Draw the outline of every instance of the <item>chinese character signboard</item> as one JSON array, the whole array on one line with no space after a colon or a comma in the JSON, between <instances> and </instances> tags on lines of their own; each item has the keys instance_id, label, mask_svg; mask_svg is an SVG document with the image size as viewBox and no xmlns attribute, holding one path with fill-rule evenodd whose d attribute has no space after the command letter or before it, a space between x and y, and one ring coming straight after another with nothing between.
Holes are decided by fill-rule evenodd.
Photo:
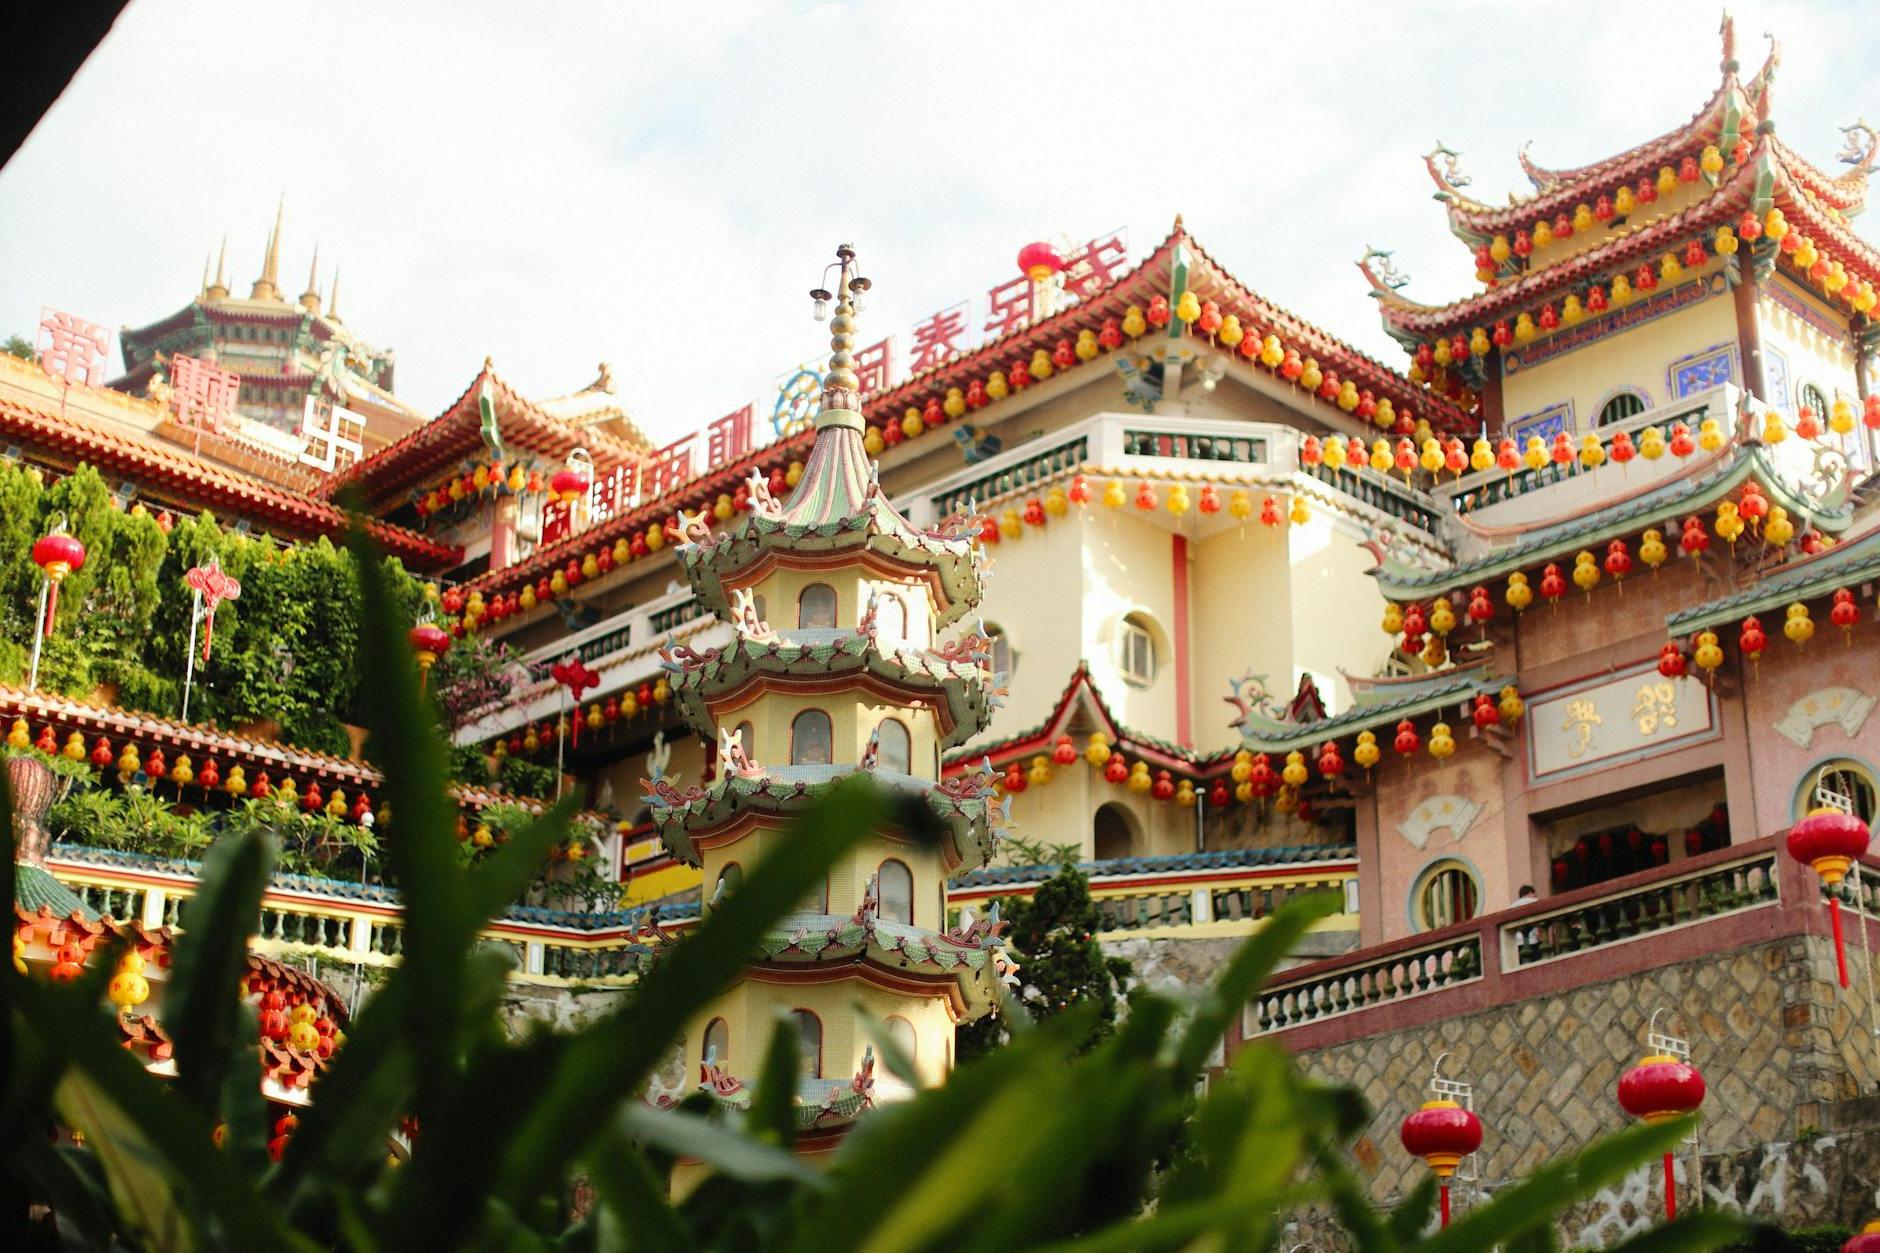
<instances>
[{"instance_id":1,"label":"chinese character signboard","mask_svg":"<svg viewBox=\"0 0 1880 1253\"><path fill-rule=\"evenodd\" d=\"M65 385L102 386L105 381L104 362L109 343L109 332L102 326L51 308L44 308L38 330L38 363L47 374Z\"/></svg>"},{"instance_id":2,"label":"chinese character signboard","mask_svg":"<svg viewBox=\"0 0 1880 1253\"><path fill-rule=\"evenodd\" d=\"M172 400L179 423L218 431L234 418L240 383L240 376L199 359L179 354L171 358L172 380Z\"/></svg>"},{"instance_id":3,"label":"chinese character signboard","mask_svg":"<svg viewBox=\"0 0 1880 1253\"><path fill-rule=\"evenodd\" d=\"M1530 702L1527 713L1530 775L1536 782L1568 778L1590 768L1613 766L1664 750L1716 738L1720 733L1709 688L1696 679L1667 680L1650 664L1622 676L1601 678L1537 697Z\"/></svg>"},{"instance_id":4,"label":"chinese character signboard","mask_svg":"<svg viewBox=\"0 0 1880 1253\"><path fill-rule=\"evenodd\" d=\"M305 398L301 435L307 442L299 458L300 463L329 473L346 468L362 457L365 418L337 404L324 404L312 394Z\"/></svg>"},{"instance_id":5,"label":"chinese character signboard","mask_svg":"<svg viewBox=\"0 0 1880 1253\"><path fill-rule=\"evenodd\" d=\"M707 471L717 470L738 461L752 450L752 426L754 406L748 404L741 409L711 424L707 429Z\"/></svg>"},{"instance_id":6,"label":"chinese character signboard","mask_svg":"<svg viewBox=\"0 0 1880 1253\"><path fill-rule=\"evenodd\" d=\"M941 364L962 352L961 338L966 334L969 305L963 301L937 313L914 327L911 372L916 375Z\"/></svg>"}]
</instances>

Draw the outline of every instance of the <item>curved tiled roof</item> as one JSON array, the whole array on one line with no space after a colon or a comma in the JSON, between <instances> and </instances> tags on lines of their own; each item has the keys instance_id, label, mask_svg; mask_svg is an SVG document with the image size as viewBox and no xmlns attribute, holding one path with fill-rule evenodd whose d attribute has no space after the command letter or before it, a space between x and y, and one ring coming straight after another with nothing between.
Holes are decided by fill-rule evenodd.
<instances>
[{"instance_id":1,"label":"curved tiled roof","mask_svg":"<svg viewBox=\"0 0 1880 1253\"><path fill-rule=\"evenodd\" d=\"M1804 601L1827 594L1840 587L1880 576L1880 531L1872 531L1855 540L1791 561L1743 589L1667 615L1665 624L1673 634L1687 634L1797 601Z\"/></svg>"},{"instance_id":2,"label":"curved tiled roof","mask_svg":"<svg viewBox=\"0 0 1880 1253\"><path fill-rule=\"evenodd\" d=\"M1307 865L1355 860L1358 853L1354 844L1337 844L1228 849L1161 856L1134 857L1075 863L1077 869L1091 879L1180 872ZM1052 877L1061 867L1054 865L990 866L953 877L948 886L955 889L1039 883Z\"/></svg>"}]
</instances>

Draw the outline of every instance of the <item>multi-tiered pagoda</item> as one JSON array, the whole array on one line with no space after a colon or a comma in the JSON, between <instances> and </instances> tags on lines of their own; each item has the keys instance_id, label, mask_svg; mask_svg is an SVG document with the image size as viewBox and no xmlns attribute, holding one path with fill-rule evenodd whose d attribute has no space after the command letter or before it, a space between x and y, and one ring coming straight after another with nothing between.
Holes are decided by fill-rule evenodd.
<instances>
[{"instance_id":1,"label":"multi-tiered pagoda","mask_svg":"<svg viewBox=\"0 0 1880 1253\"><path fill-rule=\"evenodd\" d=\"M945 912L948 876L988 862L999 822L991 770L939 781L942 753L984 730L1001 695L983 634L939 644L937 634L969 612L981 595L980 551L963 518L928 532L912 527L885 498L864 444L860 389L854 366L853 250L842 248L829 368L806 470L787 503L774 498L761 474L751 478L752 509L734 529L713 537L701 517L687 517L679 557L702 603L735 629L729 645L697 651L674 644L662 654L691 725L719 744L715 779L681 791L662 781L652 783L652 818L672 854L702 869L708 910L734 894L745 872L766 856L788 856L795 817L835 786L861 773L927 804L946 833L936 846L887 829L872 834L835 865L824 885L773 930L740 982L691 1027L684 1045L710 1088L732 1105L748 1102L747 1084L780 1022L797 1030L803 1069L797 1093L803 1149L827 1148L862 1109L907 1087L877 1070L866 1017L881 1025L911 1060L920 1085L938 1084L952 1067L954 1028L991 1010L1003 963L992 918L948 928Z\"/></svg>"}]
</instances>

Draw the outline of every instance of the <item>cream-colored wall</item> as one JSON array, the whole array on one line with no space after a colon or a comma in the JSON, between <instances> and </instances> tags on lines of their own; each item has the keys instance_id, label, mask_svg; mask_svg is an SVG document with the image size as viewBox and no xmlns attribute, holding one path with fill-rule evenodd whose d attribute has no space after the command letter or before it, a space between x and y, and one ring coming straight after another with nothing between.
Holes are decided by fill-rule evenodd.
<instances>
[{"instance_id":1,"label":"cream-colored wall","mask_svg":"<svg viewBox=\"0 0 1880 1253\"><path fill-rule=\"evenodd\" d=\"M1726 289L1685 308L1535 365L1505 374L1503 385L1503 412L1509 424L1565 401L1573 402L1575 430L1594 430L1601 404L1622 387L1641 389L1654 407L1668 402L1667 371L1673 360L1723 344L1734 344L1737 336L1733 300ZM1721 263L1713 260L1698 275L1689 270L1679 282L1710 282ZM1634 296L1634 304L1646 297Z\"/></svg>"},{"instance_id":2,"label":"cream-colored wall","mask_svg":"<svg viewBox=\"0 0 1880 1253\"><path fill-rule=\"evenodd\" d=\"M913 925L924 928L945 929L936 902L941 898L946 872L939 848L878 837L862 841L834 864L825 881L826 891L811 894L801 903L806 911L843 915L853 914L859 907L869 880L887 859L898 859L908 867L913 881ZM702 874L707 902L711 896L725 867L736 863L747 877L769 856L788 856L795 837L788 822L753 827L733 841L701 850Z\"/></svg>"},{"instance_id":3,"label":"cream-colored wall","mask_svg":"<svg viewBox=\"0 0 1880 1253\"><path fill-rule=\"evenodd\" d=\"M1290 591L1293 647L1289 682L1281 697L1291 697L1304 673L1311 672L1330 714L1341 712L1351 707L1352 695L1341 671L1365 678L1376 673L1390 654L1392 640L1380 630L1386 600L1366 572L1376 564L1370 551L1360 548L1356 526L1319 508L1308 523L1288 528L1291 566ZM1275 682L1286 671L1276 667Z\"/></svg>"},{"instance_id":4,"label":"cream-colored wall","mask_svg":"<svg viewBox=\"0 0 1880 1253\"><path fill-rule=\"evenodd\" d=\"M1044 528L1027 528L1021 540L1007 540L989 548L994 574L985 584L985 596L977 612L978 621L1002 629L1017 659L1007 679L1009 697L978 742L995 742L1035 726L1051 714L1083 652L1081 625L1083 598L1080 586L1084 536L1091 523L1083 511L1073 507L1063 518L1052 518Z\"/></svg>"},{"instance_id":5,"label":"cream-colored wall","mask_svg":"<svg viewBox=\"0 0 1880 1253\"><path fill-rule=\"evenodd\" d=\"M1236 713L1225 702L1229 680L1249 671L1268 675L1272 685L1291 695L1295 647L1293 608L1296 599L1290 575L1292 538L1287 527L1270 528L1253 521L1189 545L1191 563L1189 589L1192 648L1192 718L1197 748L1207 751L1238 745L1239 733L1229 726Z\"/></svg>"},{"instance_id":6,"label":"cream-colored wall","mask_svg":"<svg viewBox=\"0 0 1880 1253\"><path fill-rule=\"evenodd\" d=\"M1812 382L1831 403L1838 392L1858 404L1854 359L1845 316L1835 312L1779 274L1770 282L1839 328L1839 334L1833 334L1765 295L1758 301L1757 314L1764 349L1782 354L1788 378L1787 414L1792 420L1798 407L1801 388ZM1825 423L1827 413L1815 415Z\"/></svg>"},{"instance_id":7,"label":"cream-colored wall","mask_svg":"<svg viewBox=\"0 0 1880 1253\"><path fill-rule=\"evenodd\" d=\"M746 754L759 765L781 765L789 763L791 728L794 718L807 709L819 709L831 715L833 764L848 765L859 761L877 724L892 716L909 728L911 744L910 765L913 775L933 775L936 758L935 718L929 709L879 704L863 692L850 693L806 694L793 692L757 693L740 705L714 704L709 711L718 725L731 730L748 720L752 725L745 743Z\"/></svg>"},{"instance_id":8,"label":"cream-colored wall","mask_svg":"<svg viewBox=\"0 0 1880 1253\"><path fill-rule=\"evenodd\" d=\"M1132 509L1110 509L1094 506L1085 525L1087 539L1082 556L1082 613L1080 655L1089 661L1092 679L1103 693L1117 719L1134 730L1172 741L1178 739L1175 690L1177 683L1172 645L1174 628L1173 534L1157 525L1135 519ZM1125 616L1134 611L1145 612L1158 628L1158 673L1149 688L1136 688L1120 675L1116 647L1117 633ZM1074 662L1061 666L1066 679ZM1076 567L1062 572L1075 580ZM1033 605L1052 603L1033 596Z\"/></svg>"},{"instance_id":9,"label":"cream-colored wall","mask_svg":"<svg viewBox=\"0 0 1880 1253\"><path fill-rule=\"evenodd\" d=\"M822 983L780 984L742 981L691 1022L685 1037L686 1061L692 1075L703 1058L705 1032L713 1019L723 1017L728 1030L727 1050L718 1060L730 1073L747 1078L758 1074L779 1015L801 1007L817 1014L823 1025L821 1076L837 1084L859 1071L864 1052L872 1042L863 1024L864 1018L880 1024L892 1015L907 1019L914 1028L916 1041L915 1069L923 1086L942 1082L950 1065L954 1023L945 995L914 997L888 992L854 977ZM886 1071L877 1063L878 1082Z\"/></svg>"}]
</instances>

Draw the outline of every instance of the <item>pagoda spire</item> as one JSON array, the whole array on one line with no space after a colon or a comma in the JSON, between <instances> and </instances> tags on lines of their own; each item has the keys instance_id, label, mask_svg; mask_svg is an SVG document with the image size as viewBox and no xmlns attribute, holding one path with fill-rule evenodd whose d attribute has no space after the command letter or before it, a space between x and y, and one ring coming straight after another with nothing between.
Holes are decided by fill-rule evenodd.
<instances>
[{"instance_id":1,"label":"pagoda spire","mask_svg":"<svg viewBox=\"0 0 1880 1253\"><path fill-rule=\"evenodd\" d=\"M205 261L201 281L199 287L199 299L205 297L208 289L209 281L209 273L210 259L208 254L205 254Z\"/></svg>"},{"instance_id":2,"label":"pagoda spire","mask_svg":"<svg viewBox=\"0 0 1880 1253\"><path fill-rule=\"evenodd\" d=\"M340 285L340 270L336 264L326 311L326 317L336 322L340 320L340 316L338 312L338 296Z\"/></svg>"},{"instance_id":3,"label":"pagoda spire","mask_svg":"<svg viewBox=\"0 0 1880 1253\"><path fill-rule=\"evenodd\" d=\"M225 278L227 241L226 232L222 238L216 262L214 282L205 285L204 298L211 301L226 299L230 293Z\"/></svg>"},{"instance_id":4,"label":"pagoda spire","mask_svg":"<svg viewBox=\"0 0 1880 1253\"><path fill-rule=\"evenodd\" d=\"M284 193L277 205L277 218L270 235L262 273L251 288L251 299L262 300L280 300L279 273L279 246L284 213Z\"/></svg>"},{"instance_id":5,"label":"pagoda spire","mask_svg":"<svg viewBox=\"0 0 1880 1253\"><path fill-rule=\"evenodd\" d=\"M318 247L316 243L309 274L307 288L299 297L299 305L310 313L319 314L321 303L317 282L318 260Z\"/></svg>"},{"instance_id":6,"label":"pagoda spire","mask_svg":"<svg viewBox=\"0 0 1880 1253\"><path fill-rule=\"evenodd\" d=\"M837 261L831 268L839 269L835 313L831 321L831 352L828 370L823 381L820 410L814 423L818 432L834 427L862 431L863 421L859 378L854 369L853 351L855 343L857 300L871 285L869 280L854 274L855 249L845 242L837 247ZM830 293L819 288L811 292L819 313L831 298Z\"/></svg>"}]
</instances>

